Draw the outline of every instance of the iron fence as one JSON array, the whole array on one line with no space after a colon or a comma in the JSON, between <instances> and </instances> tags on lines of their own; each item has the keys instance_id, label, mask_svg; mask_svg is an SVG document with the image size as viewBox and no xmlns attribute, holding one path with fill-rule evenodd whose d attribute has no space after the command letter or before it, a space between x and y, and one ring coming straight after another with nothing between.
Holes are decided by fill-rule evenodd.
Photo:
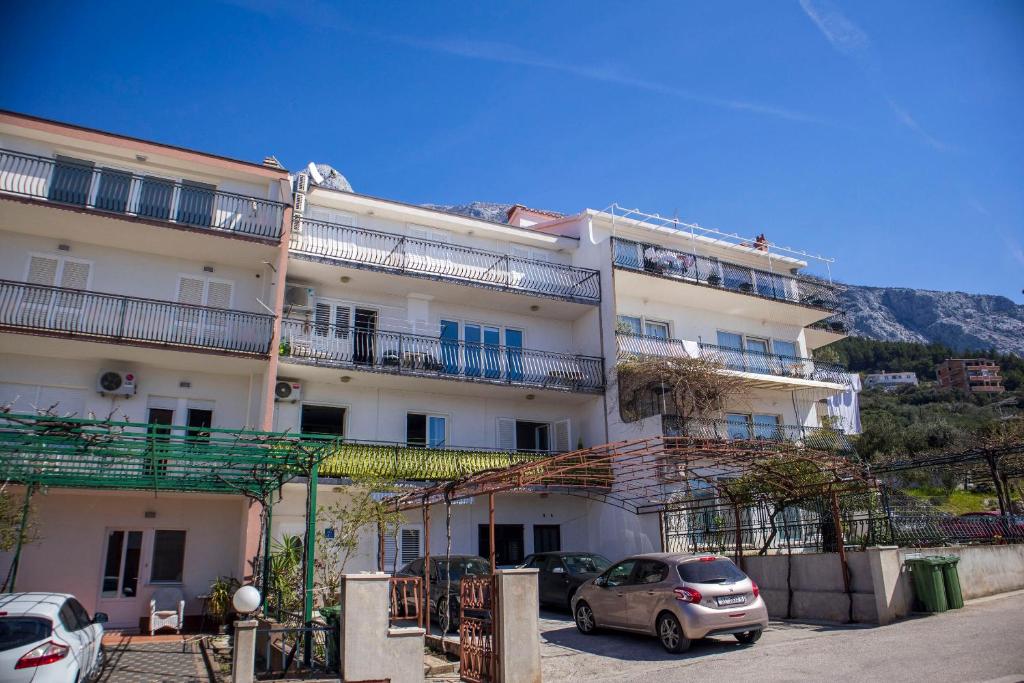
<instances>
[{"instance_id":1,"label":"iron fence","mask_svg":"<svg viewBox=\"0 0 1024 683\"><path fill-rule=\"evenodd\" d=\"M0 280L0 328L16 331L42 333L120 343L153 344L186 348L259 355L268 354L273 330L274 317L268 314L256 313L65 288Z\"/></svg>"},{"instance_id":2,"label":"iron fence","mask_svg":"<svg viewBox=\"0 0 1024 683\"><path fill-rule=\"evenodd\" d=\"M843 430L827 427L810 427L802 425L792 425L755 422L751 419L684 418L673 415L662 415L662 431L665 436L720 440L757 441L772 443L798 443L811 449L851 453L855 452L854 446Z\"/></svg>"},{"instance_id":3,"label":"iron fence","mask_svg":"<svg viewBox=\"0 0 1024 683\"><path fill-rule=\"evenodd\" d=\"M255 664L255 673L262 678L288 678L319 673L330 674L339 672L340 660L339 654L340 634L338 628L314 621L307 625L279 624L257 629L257 654Z\"/></svg>"},{"instance_id":4,"label":"iron fence","mask_svg":"<svg viewBox=\"0 0 1024 683\"><path fill-rule=\"evenodd\" d=\"M415 622L418 627L424 627L424 610L423 579L419 577L399 577L391 576L389 580L389 621L392 625L403 622Z\"/></svg>"},{"instance_id":5,"label":"iron fence","mask_svg":"<svg viewBox=\"0 0 1024 683\"><path fill-rule=\"evenodd\" d=\"M442 338L286 319L282 321L282 356L286 361L414 375L582 392L600 393L605 386L602 358Z\"/></svg>"},{"instance_id":6,"label":"iron fence","mask_svg":"<svg viewBox=\"0 0 1024 683\"><path fill-rule=\"evenodd\" d=\"M840 288L829 282L811 276L772 272L690 252L669 249L657 245L637 242L613 237L614 263L617 267L742 293L767 299L783 301L829 311L841 310Z\"/></svg>"},{"instance_id":7,"label":"iron fence","mask_svg":"<svg viewBox=\"0 0 1024 683\"><path fill-rule=\"evenodd\" d=\"M437 241L408 237L340 224L303 219L292 233L290 247L292 252L375 269L481 285L493 288L585 303L598 303L600 299L599 271L514 256Z\"/></svg>"},{"instance_id":8,"label":"iron fence","mask_svg":"<svg viewBox=\"0 0 1024 683\"><path fill-rule=\"evenodd\" d=\"M285 203L217 190L205 184L136 174L123 170L101 167L79 160L55 159L8 150L0 150L0 192L109 213L275 240L281 237Z\"/></svg>"}]
</instances>

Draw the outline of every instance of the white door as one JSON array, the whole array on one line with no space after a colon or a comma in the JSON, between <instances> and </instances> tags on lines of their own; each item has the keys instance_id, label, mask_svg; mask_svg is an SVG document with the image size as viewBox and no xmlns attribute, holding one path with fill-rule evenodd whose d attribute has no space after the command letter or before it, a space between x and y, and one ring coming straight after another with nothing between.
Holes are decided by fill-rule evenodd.
<instances>
[{"instance_id":1,"label":"white door","mask_svg":"<svg viewBox=\"0 0 1024 683\"><path fill-rule=\"evenodd\" d=\"M29 289L21 299L20 314L23 323L29 326L43 328L54 328L65 331L76 331L81 329L83 308L86 296L78 292L89 288L92 262L66 257L33 253L30 257L26 279L27 284L45 287L59 287L75 291L57 291L50 289Z\"/></svg>"},{"instance_id":2,"label":"white door","mask_svg":"<svg viewBox=\"0 0 1024 683\"><path fill-rule=\"evenodd\" d=\"M187 308L178 310L177 321L179 332L179 342L209 347L220 348L228 344L232 334L232 329L228 314L215 311ZM232 305L233 283L229 281L210 278L180 275L178 286L178 303L211 308L229 309Z\"/></svg>"},{"instance_id":3,"label":"white door","mask_svg":"<svg viewBox=\"0 0 1024 683\"><path fill-rule=\"evenodd\" d=\"M139 618L144 616L145 607L140 595L144 587L144 543L146 534L140 529L107 529L101 568L102 576L97 611L105 612L109 615L111 627L126 628L138 628Z\"/></svg>"}]
</instances>

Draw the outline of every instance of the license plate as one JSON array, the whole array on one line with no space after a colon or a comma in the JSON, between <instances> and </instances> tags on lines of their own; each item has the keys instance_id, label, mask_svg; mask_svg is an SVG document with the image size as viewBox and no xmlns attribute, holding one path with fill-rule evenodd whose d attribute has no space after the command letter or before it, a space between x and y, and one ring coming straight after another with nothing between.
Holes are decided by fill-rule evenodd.
<instances>
[{"instance_id":1,"label":"license plate","mask_svg":"<svg viewBox=\"0 0 1024 683\"><path fill-rule=\"evenodd\" d=\"M726 606L731 605L744 604L746 600L745 595L733 595L731 596L721 596L716 598L718 606Z\"/></svg>"}]
</instances>

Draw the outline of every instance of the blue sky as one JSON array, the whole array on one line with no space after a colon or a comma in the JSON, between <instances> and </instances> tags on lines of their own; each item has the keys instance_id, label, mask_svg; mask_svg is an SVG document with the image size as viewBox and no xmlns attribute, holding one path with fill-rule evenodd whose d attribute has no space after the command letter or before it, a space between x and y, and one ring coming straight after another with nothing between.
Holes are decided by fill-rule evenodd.
<instances>
[{"instance_id":1,"label":"blue sky","mask_svg":"<svg viewBox=\"0 0 1024 683\"><path fill-rule=\"evenodd\" d=\"M633 3L596 1L565 3L332 3L321 0L235 0L223 3L11 3L0 31L0 107L256 161L271 152L292 169L314 160L330 163L347 175L357 191L416 203L517 202L568 212L620 203L747 235L764 231L772 241L836 257L833 275L852 283L998 293L1024 303L1024 2L841 2Z\"/></svg>"}]
</instances>

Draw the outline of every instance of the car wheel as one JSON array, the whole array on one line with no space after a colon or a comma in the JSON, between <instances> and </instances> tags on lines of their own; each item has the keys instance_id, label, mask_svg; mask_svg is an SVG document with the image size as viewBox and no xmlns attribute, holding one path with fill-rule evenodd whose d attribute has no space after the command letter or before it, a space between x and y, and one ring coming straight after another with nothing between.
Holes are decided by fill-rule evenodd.
<instances>
[{"instance_id":1,"label":"car wheel","mask_svg":"<svg viewBox=\"0 0 1024 683\"><path fill-rule=\"evenodd\" d=\"M596 630L596 621L593 613L589 605L585 601L580 601L575 608L574 617L576 626L580 633L587 635L593 634Z\"/></svg>"},{"instance_id":2,"label":"car wheel","mask_svg":"<svg viewBox=\"0 0 1024 683\"><path fill-rule=\"evenodd\" d=\"M752 644L757 642L760 638L762 634L762 629L755 629L752 630L734 634L736 638L741 644Z\"/></svg>"},{"instance_id":3,"label":"car wheel","mask_svg":"<svg viewBox=\"0 0 1024 683\"><path fill-rule=\"evenodd\" d=\"M672 613L664 613L658 618L657 625L657 630L659 639L666 651L676 654L684 652L689 649L691 642L685 635L681 626L677 618Z\"/></svg>"}]
</instances>

